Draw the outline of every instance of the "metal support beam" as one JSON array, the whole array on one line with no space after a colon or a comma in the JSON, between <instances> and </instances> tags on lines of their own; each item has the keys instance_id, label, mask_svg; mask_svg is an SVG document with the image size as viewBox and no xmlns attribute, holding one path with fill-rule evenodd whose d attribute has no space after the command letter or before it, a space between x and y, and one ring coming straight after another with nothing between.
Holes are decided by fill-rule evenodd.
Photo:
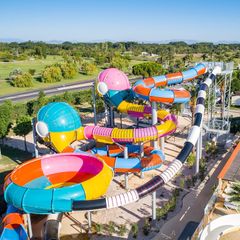
<instances>
[{"instance_id":1,"label":"metal support beam","mask_svg":"<svg viewBox=\"0 0 240 240\"><path fill-rule=\"evenodd\" d=\"M109 124L110 122L110 127L114 127L114 113L113 108L111 105L109 108L110 113L109 116L110 114L110 119Z\"/></svg>"},{"instance_id":2,"label":"metal support beam","mask_svg":"<svg viewBox=\"0 0 240 240\"><path fill-rule=\"evenodd\" d=\"M201 126L200 131L199 138L198 138L196 146L196 155L195 170L195 175L198 175L199 171L200 164L200 160L202 157L202 128Z\"/></svg>"},{"instance_id":3,"label":"metal support beam","mask_svg":"<svg viewBox=\"0 0 240 240\"><path fill-rule=\"evenodd\" d=\"M26 214L27 218L27 221L28 225L27 223L28 228L28 232L29 238L30 240L33 236L32 227L31 221L31 217L30 214Z\"/></svg>"},{"instance_id":4,"label":"metal support beam","mask_svg":"<svg viewBox=\"0 0 240 240\"><path fill-rule=\"evenodd\" d=\"M31 123L32 125L33 132L32 130L33 138L34 152L34 157L38 157L39 155L38 149L37 148L36 131L35 126L36 120L37 119L33 118Z\"/></svg>"},{"instance_id":5,"label":"metal support beam","mask_svg":"<svg viewBox=\"0 0 240 240\"><path fill-rule=\"evenodd\" d=\"M92 216L91 211L89 211L87 212L88 216L88 225L89 233L91 233L92 223Z\"/></svg>"},{"instance_id":6,"label":"metal support beam","mask_svg":"<svg viewBox=\"0 0 240 240\"><path fill-rule=\"evenodd\" d=\"M156 192L155 190L152 194L152 220L155 221L156 219ZM156 102L152 102L152 124L153 126L157 124L157 106ZM155 149L159 149L159 145L158 138L157 140L153 142L154 148Z\"/></svg>"},{"instance_id":7,"label":"metal support beam","mask_svg":"<svg viewBox=\"0 0 240 240\"><path fill-rule=\"evenodd\" d=\"M125 189L128 189L129 188L128 181L128 173L125 173ZM128 159L128 148L126 147L124 147L124 158L127 159Z\"/></svg>"},{"instance_id":8,"label":"metal support beam","mask_svg":"<svg viewBox=\"0 0 240 240\"><path fill-rule=\"evenodd\" d=\"M165 137L161 137L160 140L161 149L164 154L165 146Z\"/></svg>"},{"instance_id":9,"label":"metal support beam","mask_svg":"<svg viewBox=\"0 0 240 240\"><path fill-rule=\"evenodd\" d=\"M155 221L156 219L156 192L155 190L152 194L152 220Z\"/></svg>"},{"instance_id":10,"label":"metal support beam","mask_svg":"<svg viewBox=\"0 0 240 240\"><path fill-rule=\"evenodd\" d=\"M152 125L156 125L157 123L157 106L156 102L152 102ZM157 140L153 142L154 149L159 149L159 147L158 138Z\"/></svg>"},{"instance_id":11,"label":"metal support beam","mask_svg":"<svg viewBox=\"0 0 240 240\"><path fill-rule=\"evenodd\" d=\"M93 83L92 88L92 93L93 103L94 117L94 124L96 127L97 123L97 119L96 104L96 100L95 87L95 83Z\"/></svg>"},{"instance_id":12,"label":"metal support beam","mask_svg":"<svg viewBox=\"0 0 240 240\"><path fill-rule=\"evenodd\" d=\"M143 158L144 156L144 144L142 141L140 144L140 158ZM144 177L144 172L141 171L141 175L140 175L143 180Z\"/></svg>"}]
</instances>

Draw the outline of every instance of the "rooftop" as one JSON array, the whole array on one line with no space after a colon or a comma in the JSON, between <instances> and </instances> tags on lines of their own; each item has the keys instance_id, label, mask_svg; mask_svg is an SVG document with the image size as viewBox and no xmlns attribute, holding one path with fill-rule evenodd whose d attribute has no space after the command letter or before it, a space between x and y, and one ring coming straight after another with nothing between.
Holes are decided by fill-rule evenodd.
<instances>
[{"instance_id":1,"label":"rooftop","mask_svg":"<svg viewBox=\"0 0 240 240\"><path fill-rule=\"evenodd\" d=\"M238 181L240 181L240 143L238 143L238 144L235 148L230 157L223 168L218 177L220 179L221 179L233 182Z\"/></svg>"}]
</instances>

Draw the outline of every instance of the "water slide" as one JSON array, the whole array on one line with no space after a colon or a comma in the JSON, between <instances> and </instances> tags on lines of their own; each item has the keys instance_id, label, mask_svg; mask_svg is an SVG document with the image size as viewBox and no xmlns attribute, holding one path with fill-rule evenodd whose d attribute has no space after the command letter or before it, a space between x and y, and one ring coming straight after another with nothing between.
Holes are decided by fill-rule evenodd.
<instances>
[{"instance_id":1,"label":"water slide","mask_svg":"<svg viewBox=\"0 0 240 240\"><path fill-rule=\"evenodd\" d=\"M163 137L172 133L176 130L177 124L177 120L174 115L165 110L157 110L157 116L158 120L161 124L145 128L129 129L110 128L95 126L89 126L83 127L77 113L73 109L69 110L69 106L64 103L52 103L43 107L38 114L38 121L36 127L38 135L44 138L46 142L50 142L54 149L58 152L67 152L71 151L70 143L76 140L84 140L94 139L98 142L107 144L120 143L136 143L153 140ZM190 93L184 89L161 89L160 87L168 86L192 80L206 72L206 68L204 64L199 64L187 71L144 79L137 82L132 89L126 75L122 72L113 68L107 69L100 73L98 87L97 85L98 92L104 96L105 101L112 105L119 111L134 117L143 118L147 118L151 117L152 110L151 106L140 105L131 103L135 97L150 101L162 103L184 103L190 100ZM142 157L131 157L127 159L122 157L118 156L116 158L101 154L102 159L117 172L131 172L151 170L160 166L165 157L161 150L153 148L151 152L147 151L147 154ZM64 125L62 124L63 118L67 118ZM66 126L66 122L71 122L70 125ZM91 152L98 152L97 148L96 150Z\"/></svg>"},{"instance_id":2,"label":"water slide","mask_svg":"<svg viewBox=\"0 0 240 240\"><path fill-rule=\"evenodd\" d=\"M82 153L63 153L61 154L48 155L28 161L16 167L7 177L4 188L4 197L6 202L18 209L22 209L26 213L41 214L45 214L65 212L72 212L72 202L80 200L90 200L98 198L105 194L113 176L113 170L92 154Z\"/></svg>"},{"instance_id":3,"label":"water slide","mask_svg":"<svg viewBox=\"0 0 240 240\"><path fill-rule=\"evenodd\" d=\"M201 84L198 96L195 117L195 121L185 144L178 156L168 168L162 173L143 185L135 189L110 197L101 198L105 193L113 175L112 170L104 162L89 154L72 153L65 153L52 155L43 157L26 162L15 169L9 176L5 184L4 196L7 203L21 209L25 212L30 213L45 214L78 210L108 209L125 205L129 203L134 202L167 183L181 168L196 142L198 138L204 110L204 100L206 96L206 91L211 82L215 80L215 76L219 72L219 68L216 67L206 80L205 82ZM140 134L145 129L122 129L93 126L82 127L80 118L65 103L58 103L59 107L56 108L56 105L50 104L39 112L37 128L38 134L43 137L45 141L51 142L56 150L63 152L71 149L70 145L74 140L89 139L95 139L98 141L106 143L122 142L126 143L133 142L140 142L147 138L147 140L155 140L160 136L173 131L176 126L171 117L167 117L164 122L166 129L162 128L158 131L159 125L147 128L149 136ZM89 178L84 175L77 175L81 168L80 166L87 166ZM67 122L61 122L61 129L59 129L59 116L65 115ZM88 162L92 162L91 166Z\"/></svg>"},{"instance_id":4,"label":"water slide","mask_svg":"<svg viewBox=\"0 0 240 240\"><path fill-rule=\"evenodd\" d=\"M22 212L13 206L12 205L8 205L6 213L6 215L3 219L2 221L3 225L3 229L2 233L0 237L0 240L26 240L28 239L28 235L25 228L23 219L22 214Z\"/></svg>"},{"instance_id":5,"label":"water slide","mask_svg":"<svg viewBox=\"0 0 240 240\"><path fill-rule=\"evenodd\" d=\"M223 216L222 216L214 220L207 224L207 225L200 234L199 240L209 240L218 239L225 233L232 229L233 230L240 226L240 214L231 214Z\"/></svg>"},{"instance_id":6,"label":"water slide","mask_svg":"<svg viewBox=\"0 0 240 240\"><path fill-rule=\"evenodd\" d=\"M162 151L149 146L146 146L141 149L141 146L132 144L128 144L124 145L128 150L128 158L124 158L124 150L117 145L110 145L97 148L93 148L90 152L104 160L104 162L114 170L114 172L122 173L131 172L143 172L155 169L160 167L162 163L165 159L165 156ZM140 157L139 154L143 149L144 157Z\"/></svg>"}]
</instances>

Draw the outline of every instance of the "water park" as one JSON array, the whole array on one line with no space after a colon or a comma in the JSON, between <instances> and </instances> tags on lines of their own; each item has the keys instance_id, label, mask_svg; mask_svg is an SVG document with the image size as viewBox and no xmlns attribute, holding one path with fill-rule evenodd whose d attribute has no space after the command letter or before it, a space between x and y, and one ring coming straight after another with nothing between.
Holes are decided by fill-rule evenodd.
<instances>
[{"instance_id":1,"label":"water park","mask_svg":"<svg viewBox=\"0 0 240 240\"><path fill-rule=\"evenodd\" d=\"M156 203L162 199L156 196L156 191L168 184L181 170L192 151L196 147L196 171L199 171L199 160L201 159L202 139L203 131L207 132L210 138L220 138L229 131L229 122L226 115L219 120L216 111L213 110L219 96L214 89L219 82L219 77L223 76L222 81L225 85L224 97L225 101L230 97L227 91L229 85L228 76L229 66L218 63L197 63L186 71L167 74L138 80L132 85L125 73L115 68L109 68L102 71L98 76L93 93L93 100L97 93L104 101L105 111L104 115L105 125L98 124L96 110L93 103L94 120L91 124L83 125L80 114L71 106L64 102L54 102L44 105L39 111L33 125L33 132L35 144L39 141L50 149L50 154L40 156L36 150L35 158L19 165L4 178L4 200L6 204L6 211L3 221L3 229L0 239L23 240L34 239L36 226L33 218L45 219L41 227L41 238L47 240L59 239L61 234L61 222L65 216L71 217L70 213L80 213L87 214L88 224L91 228L93 214L104 210L106 213L112 209L122 209L126 206L147 198L152 208L151 221L152 226L156 226ZM165 150L166 138L172 136L176 131L179 125L177 116L169 111L169 107L179 103L185 106L183 110L186 114L191 95L186 86L193 82L199 85L193 122L184 142L176 157L171 162L166 161ZM129 182L131 176L137 177L142 184L132 186ZM131 120L132 125L122 126L122 114ZM113 189L112 184L123 178L121 190ZM238 221L239 216L232 214L221 221ZM211 89L215 93L215 99L211 107L209 93ZM208 236L205 229L199 239L214 239ZM207 124L204 123L204 115L205 107L208 108ZM121 118L121 125L115 122L117 113ZM224 114L227 110L227 104L223 103L225 108ZM81 147L75 143L82 142ZM151 174L145 178L144 174Z\"/></svg>"}]
</instances>

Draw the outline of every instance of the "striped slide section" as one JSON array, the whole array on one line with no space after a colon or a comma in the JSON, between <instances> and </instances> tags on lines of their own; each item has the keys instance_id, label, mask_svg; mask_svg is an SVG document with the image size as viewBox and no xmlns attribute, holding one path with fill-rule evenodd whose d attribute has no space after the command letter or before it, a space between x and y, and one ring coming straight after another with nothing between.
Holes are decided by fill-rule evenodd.
<instances>
[{"instance_id":1,"label":"striped slide section","mask_svg":"<svg viewBox=\"0 0 240 240\"><path fill-rule=\"evenodd\" d=\"M142 80L137 81L133 87L133 91L135 92L136 96L142 99L147 100L151 102L158 102L167 104L180 103L184 103L189 101L191 96L187 90L183 89L172 89L174 88L166 89L162 89L161 87L169 86L179 84L183 82L189 81L205 73L206 71L206 66L201 63L194 67L182 72L172 73L160 76L147 78Z\"/></svg>"}]
</instances>

